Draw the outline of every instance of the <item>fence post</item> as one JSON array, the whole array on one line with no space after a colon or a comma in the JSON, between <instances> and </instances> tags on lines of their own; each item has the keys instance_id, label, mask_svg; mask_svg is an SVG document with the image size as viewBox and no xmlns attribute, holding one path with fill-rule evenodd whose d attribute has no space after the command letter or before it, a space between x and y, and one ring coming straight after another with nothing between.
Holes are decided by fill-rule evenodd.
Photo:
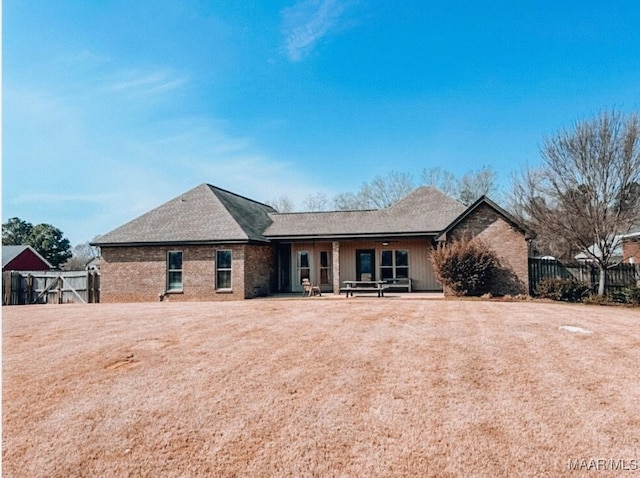
<instances>
[{"instance_id":1,"label":"fence post","mask_svg":"<svg viewBox=\"0 0 640 478\"><path fill-rule=\"evenodd\" d=\"M26 297L25 304L29 304L32 302L33 294L33 288L34 278L33 276L30 272L27 277L27 293Z\"/></svg>"},{"instance_id":2,"label":"fence post","mask_svg":"<svg viewBox=\"0 0 640 478\"><path fill-rule=\"evenodd\" d=\"M12 285L11 272L7 271L3 271L2 275L3 289L3 294L2 305L11 305Z\"/></svg>"},{"instance_id":3,"label":"fence post","mask_svg":"<svg viewBox=\"0 0 640 478\"><path fill-rule=\"evenodd\" d=\"M87 303L99 303L99 292L98 294L99 286L99 274L95 271L87 271Z\"/></svg>"},{"instance_id":4,"label":"fence post","mask_svg":"<svg viewBox=\"0 0 640 478\"><path fill-rule=\"evenodd\" d=\"M57 300L58 304L62 304L63 302L63 284L62 279L59 275L56 280L57 282L56 290L57 292Z\"/></svg>"},{"instance_id":5,"label":"fence post","mask_svg":"<svg viewBox=\"0 0 640 478\"><path fill-rule=\"evenodd\" d=\"M12 302L13 304L18 305L24 304L23 298L22 281L22 277L20 273L15 271L11 273L12 289L12 293L13 297Z\"/></svg>"},{"instance_id":6,"label":"fence post","mask_svg":"<svg viewBox=\"0 0 640 478\"><path fill-rule=\"evenodd\" d=\"M101 291L101 276L100 272L96 271L94 273L94 297L95 303L100 303L101 299L100 295Z\"/></svg>"}]
</instances>

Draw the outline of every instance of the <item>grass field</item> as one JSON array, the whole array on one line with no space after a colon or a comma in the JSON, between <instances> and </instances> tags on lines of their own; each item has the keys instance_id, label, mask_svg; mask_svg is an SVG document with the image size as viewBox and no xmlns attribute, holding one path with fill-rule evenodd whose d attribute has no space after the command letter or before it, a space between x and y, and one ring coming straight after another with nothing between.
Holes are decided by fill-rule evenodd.
<instances>
[{"instance_id":1,"label":"grass field","mask_svg":"<svg viewBox=\"0 0 640 478\"><path fill-rule=\"evenodd\" d=\"M528 476L608 476L631 475L640 458L640 311L635 309L526 302L380 299L365 297L352 299L258 300L225 303L3 306L3 475L9 477L311 476L386 477L415 476ZM581 327L582 331L566 330L563 326Z\"/></svg>"}]
</instances>

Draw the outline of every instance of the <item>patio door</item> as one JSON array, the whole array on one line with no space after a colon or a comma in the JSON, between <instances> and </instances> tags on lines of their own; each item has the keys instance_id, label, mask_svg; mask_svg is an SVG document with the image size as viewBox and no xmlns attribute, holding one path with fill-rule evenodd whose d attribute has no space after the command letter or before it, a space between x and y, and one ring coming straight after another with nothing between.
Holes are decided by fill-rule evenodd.
<instances>
[{"instance_id":1,"label":"patio door","mask_svg":"<svg viewBox=\"0 0 640 478\"><path fill-rule=\"evenodd\" d=\"M297 256L297 265L296 269L297 273L297 284L299 287L303 279L307 279L311 280L311 259L309 251L298 251Z\"/></svg>"},{"instance_id":2,"label":"patio door","mask_svg":"<svg viewBox=\"0 0 640 478\"><path fill-rule=\"evenodd\" d=\"M375 280L375 250L371 250L356 250L356 280Z\"/></svg>"},{"instance_id":3,"label":"patio door","mask_svg":"<svg viewBox=\"0 0 640 478\"><path fill-rule=\"evenodd\" d=\"M291 244L286 243L278 245L278 290L281 292L287 292L291 291L291 265L292 261L291 256Z\"/></svg>"}]
</instances>

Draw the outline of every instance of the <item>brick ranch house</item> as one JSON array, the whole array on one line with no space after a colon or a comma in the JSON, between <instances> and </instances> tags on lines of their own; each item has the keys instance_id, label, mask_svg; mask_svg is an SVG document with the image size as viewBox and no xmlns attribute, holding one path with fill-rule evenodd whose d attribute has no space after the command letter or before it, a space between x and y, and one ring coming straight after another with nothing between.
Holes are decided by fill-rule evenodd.
<instances>
[{"instance_id":1,"label":"brick ranch house","mask_svg":"<svg viewBox=\"0 0 640 478\"><path fill-rule=\"evenodd\" d=\"M442 291L442 286L436 279L428 254L439 242L464 237L478 237L495 250L501 261L501 275L491 288L494 295L527 293L529 288L528 269L528 233L510 214L484 196L468 208L432 187L420 187L393 205L379 210L290 213L279 213L269 206L208 184L202 184L97 239L92 243L101 249L101 301L108 302L157 301L166 298L184 301L202 301L252 298L279 292L302 292L302 279L307 278L325 292L338 294L343 281L370 279L411 279L412 291Z\"/></svg>"}]
</instances>

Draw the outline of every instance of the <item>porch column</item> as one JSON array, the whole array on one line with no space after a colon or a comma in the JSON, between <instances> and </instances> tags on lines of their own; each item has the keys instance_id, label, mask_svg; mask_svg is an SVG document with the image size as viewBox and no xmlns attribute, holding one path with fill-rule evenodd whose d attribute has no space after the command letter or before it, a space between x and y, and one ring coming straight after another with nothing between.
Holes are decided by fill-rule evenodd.
<instances>
[{"instance_id":1,"label":"porch column","mask_svg":"<svg viewBox=\"0 0 640 478\"><path fill-rule=\"evenodd\" d=\"M339 255L340 246L338 241L332 241L332 270L333 294L340 294L340 253Z\"/></svg>"}]
</instances>

